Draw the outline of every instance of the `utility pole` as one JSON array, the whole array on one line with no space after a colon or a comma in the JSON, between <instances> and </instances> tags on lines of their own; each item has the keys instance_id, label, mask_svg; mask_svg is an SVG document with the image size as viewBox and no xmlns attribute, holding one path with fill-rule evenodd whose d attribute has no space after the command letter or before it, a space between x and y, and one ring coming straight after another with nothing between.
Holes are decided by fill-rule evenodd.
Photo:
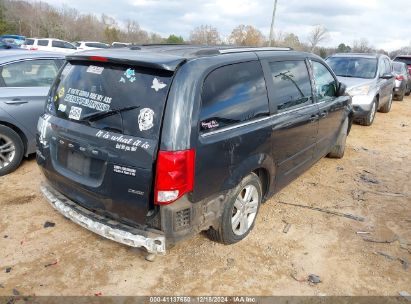
<instances>
[{"instance_id":1,"label":"utility pole","mask_svg":"<svg viewBox=\"0 0 411 304\"><path fill-rule=\"evenodd\" d=\"M274 38L273 35L274 37L274 24L276 11L277 5L278 0L275 0L274 5L274 7L273 12L271 25L269 39L269 46L272 46L272 42Z\"/></svg>"}]
</instances>

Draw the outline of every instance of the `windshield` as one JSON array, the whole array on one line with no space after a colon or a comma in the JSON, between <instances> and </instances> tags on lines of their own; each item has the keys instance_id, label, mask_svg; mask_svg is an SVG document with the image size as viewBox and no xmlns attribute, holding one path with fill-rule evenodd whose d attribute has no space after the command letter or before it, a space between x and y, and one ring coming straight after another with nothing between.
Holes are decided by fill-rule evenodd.
<instances>
[{"instance_id":1,"label":"windshield","mask_svg":"<svg viewBox=\"0 0 411 304\"><path fill-rule=\"evenodd\" d=\"M337 76L371 79L375 78L377 70L377 58L347 57L331 57L327 59L327 63L331 66Z\"/></svg>"},{"instance_id":2,"label":"windshield","mask_svg":"<svg viewBox=\"0 0 411 304\"><path fill-rule=\"evenodd\" d=\"M156 70L139 67L117 65L104 63L77 62L75 63L67 63L50 92L47 104L47 111L57 117L88 125L98 129L146 138L154 138L160 129L161 118L172 77L172 73L168 71Z\"/></svg>"}]
</instances>

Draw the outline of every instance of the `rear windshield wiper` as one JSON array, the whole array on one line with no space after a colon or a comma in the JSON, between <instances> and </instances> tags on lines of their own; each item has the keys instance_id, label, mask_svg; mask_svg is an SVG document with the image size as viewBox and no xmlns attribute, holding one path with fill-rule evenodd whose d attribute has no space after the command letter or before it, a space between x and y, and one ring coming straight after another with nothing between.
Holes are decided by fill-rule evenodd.
<instances>
[{"instance_id":1,"label":"rear windshield wiper","mask_svg":"<svg viewBox=\"0 0 411 304\"><path fill-rule=\"evenodd\" d=\"M82 118L77 121L83 122L86 121L94 121L110 116L115 114L119 114L122 112L128 111L139 108L141 106L130 106L132 107L127 107L119 109L114 109L96 113L93 113L86 115Z\"/></svg>"}]
</instances>

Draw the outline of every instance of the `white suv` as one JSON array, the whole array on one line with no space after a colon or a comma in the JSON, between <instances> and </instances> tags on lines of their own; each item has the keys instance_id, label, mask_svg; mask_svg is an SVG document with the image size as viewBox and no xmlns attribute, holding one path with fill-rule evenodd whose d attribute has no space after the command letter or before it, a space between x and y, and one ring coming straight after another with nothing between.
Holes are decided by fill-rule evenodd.
<instances>
[{"instance_id":1,"label":"white suv","mask_svg":"<svg viewBox=\"0 0 411 304\"><path fill-rule=\"evenodd\" d=\"M111 46L107 44L106 43L90 41L76 41L71 43L78 48L76 49L79 50L85 50L102 49L108 48Z\"/></svg>"},{"instance_id":2,"label":"white suv","mask_svg":"<svg viewBox=\"0 0 411 304\"><path fill-rule=\"evenodd\" d=\"M65 53L73 53L77 51L77 48L70 43L62 40L57 39L43 38L27 38L24 43L23 47L30 50L36 50L49 51Z\"/></svg>"}]
</instances>

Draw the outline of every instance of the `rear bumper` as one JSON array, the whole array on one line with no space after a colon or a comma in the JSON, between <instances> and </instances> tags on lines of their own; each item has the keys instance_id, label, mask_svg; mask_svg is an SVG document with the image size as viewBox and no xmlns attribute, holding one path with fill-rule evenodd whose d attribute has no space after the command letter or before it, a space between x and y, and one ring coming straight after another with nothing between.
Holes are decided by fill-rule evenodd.
<instances>
[{"instance_id":1,"label":"rear bumper","mask_svg":"<svg viewBox=\"0 0 411 304\"><path fill-rule=\"evenodd\" d=\"M111 240L133 247L144 247L149 253L164 254L166 250L166 242L165 237L160 231L152 230L148 231L144 230L140 230L134 227L128 226L112 219L94 213L80 206L67 198L46 183L41 184L41 190L43 194L54 208L67 218L87 229L99 235Z\"/></svg>"}]
</instances>

